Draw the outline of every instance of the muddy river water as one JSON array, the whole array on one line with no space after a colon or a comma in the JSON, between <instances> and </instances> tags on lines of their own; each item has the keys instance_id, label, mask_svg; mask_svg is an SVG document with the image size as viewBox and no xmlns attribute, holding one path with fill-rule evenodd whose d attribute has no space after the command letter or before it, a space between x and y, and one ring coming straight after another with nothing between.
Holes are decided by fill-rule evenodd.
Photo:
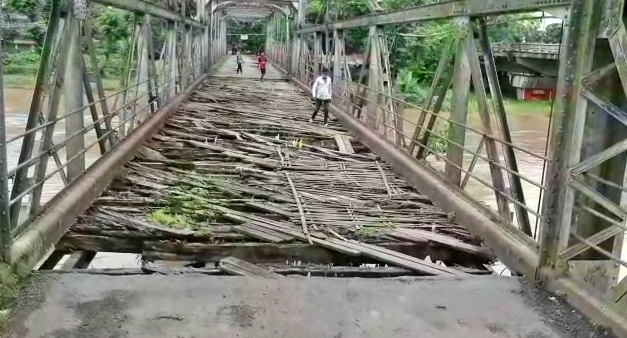
<instances>
[{"instance_id":1,"label":"muddy river water","mask_svg":"<svg viewBox=\"0 0 627 338\"><path fill-rule=\"evenodd\" d=\"M549 123L549 117L546 111L540 112L529 111L528 113L518 113L508 116L512 139L514 144L540 156L533 156L521 151L515 151L517 158L519 170L529 180L541 184L547 136L547 130ZM7 130L9 139L23 133L32 96L32 90L6 88L5 93L5 98ZM474 198L496 209L496 204L494 194L490 187L483 184L480 180L492 184L489 167L486 161L479 159L472 173L477 179L471 177L465 189ZM111 267L136 267L139 263L138 255L103 253L99 253L90 267L96 268ZM531 210L537 210L540 193L540 189L532 184L523 180L522 183L527 205ZM47 201L59 190L64 186L60 178L57 174L44 187L43 202ZM21 139L8 144L8 154L9 170L17 165L21 144ZM475 151L481 139L481 135L468 130L466 138L466 148ZM65 139L65 130L64 121L59 121L55 129L54 142L59 143ZM95 144L86 154L86 164L89 165L99 157L99 149ZM482 130L481 123L478 114L469 114L469 125L475 129ZM405 110L405 118L417 121L418 111ZM91 131L87 135L85 142L88 146L96 141L95 133ZM431 159L433 166L443 170L445 162ZM473 154L465 153L464 158L464 169L472 160ZM48 167L50 172L56 168L51 158ZM536 222L535 217L530 214L531 225L533 229ZM87 111L84 119L88 124L91 118ZM413 129L412 125L405 123L405 130ZM59 154L64 163L65 155L62 149ZM486 157L485 150L480 153Z\"/></svg>"}]
</instances>

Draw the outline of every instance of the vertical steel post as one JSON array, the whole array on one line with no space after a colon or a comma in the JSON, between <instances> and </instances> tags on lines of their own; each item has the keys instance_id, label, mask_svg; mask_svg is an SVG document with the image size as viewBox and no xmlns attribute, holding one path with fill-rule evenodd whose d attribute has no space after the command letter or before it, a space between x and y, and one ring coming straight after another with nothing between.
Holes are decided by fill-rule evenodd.
<instances>
[{"instance_id":1,"label":"vertical steel post","mask_svg":"<svg viewBox=\"0 0 627 338\"><path fill-rule=\"evenodd\" d=\"M82 75L83 67L83 59L81 31L83 22L86 16L86 5L85 0L73 0L72 14L76 24L68 31L69 54L67 60L60 60L68 62L65 71L64 94L65 108L67 113L79 110L79 112L68 116L65 122L65 133L66 137L74 134L84 129L84 111ZM85 134L80 134L68 140L66 144L66 157L67 161L71 161L67 167L67 176L70 183L85 171Z\"/></svg>"},{"instance_id":2,"label":"vertical steel post","mask_svg":"<svg viewBox=\"0 0 627 338\"><path fill-rule=\"evenodd\" d=\"M39 121L40 113L43 107L43 99L50 75L51 68L54 61L54 44L59 37L62 25L61 22L61 0L52 0L52 9L47 29L36 80L26 125L25 130L32 130L38 125ZM28 175L29 167L27 166L17 170L13 183L10 200L14 200L28 188ZM24 136L18 161L18 165L31 160L36 139L36 133L32 132ZM18 199L14 204L10 206L11 224L12 229L17 226L22 204L22 199Z\"/></svg>"},{"instance_id":3,"label":"vertical steel post","mask_svg":"<svg viewBox=\"0 0 627 338\"><path fill-rule=\"evenodd\" d=\"M518 173L519 169L514 148L509 144L513 143L506 114L505 107L500 84L498 80L497 71L495 61L487 32L487 26L484 18L478 20L478 30L479 40L486 72L486 77L489 83L491 100L495 109L496 116L499 122L500 136L508 144L502 144L505 163L511 171ZM522 205L527 205L526 203L520 177L511 173L507 173L513 198L522 204L515 204L514 208L516 212L517 220L521 230L530 237L532 233L528 212Z\"/></svg>"},{"instance_id":4,"label":"vertical steel post","mask_svg":"<svg viewBox=\"0 0 627 338\"><path fill-rule=\"evenodd\" d=\"M567 246L569 241L575 200L575 193L569 182L571 178L568 169L580 161L587 107L587 102L583 96L579 94L582 88L582 77L592 69L592 61L596 43L596 30L592 29L594 18L592 14L594 10L595 0L574 0L571 6L570 22L564 32L564 40L559 71L556 99L556 113L553 117L550 141L550 160L547 172L548 181L542 214L545 218L541 229L540 246L540 269L546 267L553 270L564 270L568 267L560 264L559 253Z\"/></svg>"},{"instance_id":5,"label":"vertical steel post","mask_svg":"<svg viewBox=\"0 0 627 338\"><path fill-rule=\"evenodd\" d=\"M0 31L0 244L2 252L2 262L10 262L10 248L12 240L9 206L8 165L6 137L6 127L3 84L3 48L4 40L1 28ZM0 0L0 27L3 25L2 0Z\"/></svg>"},{"instance_id":6,"label":"vertical steel post","mask_svg":"<svg viewBox=\"0 0 627 338\"><path fill-rule=\"evenodd\" d=\"M132 120L137 120L139 125L146 117L147 111L143 111L148 105L150 101L150 96L149 69L150 65L149 61L148 48L150 44L150 17L147 15L143 15L141 22L140 30L137 42L138 69L136 69L136 78L138 84L136 88L136 96L138 99L135 104L139 106L140 111L139 116L135 116Z\"/></svg>"},{"instance_id":7,"label":"vertical steel post","mask_svg":"<svg viewBox=\"0 0 627 338\"><path fill-rule=\"evenodd\" d=\"M453 89L451 107L451 120L457 123L450 122L449 127L449 137L452 142L448 142L448 147L446 156L448 160L445 165L445 174L449 182L457 186L461 185L461 171L460 169L463 165L463 156L464 150L460 145L465 145L466 129L463 125L467 124L467 118L470 89L471 70L466 45L466 37L459 39L456 51L453 81ZM459 30L464 30L464 34L469 34L468 29L468 18L460 18L458 24Z\"/></svg>"},{"instance_id":8,"label":"vertical steel post","mask_svg":"<svg viewBox=\"0 0 627 338\"><path fill-rule=\"evenodd\" d=\"M166 43L167 45L167 66L169 71L167 76L168 99L173 98L176 94L177 63L176 50L177 41L176 22L174 21L169 21L168 23Z\"/></svg>"}]
</instances>

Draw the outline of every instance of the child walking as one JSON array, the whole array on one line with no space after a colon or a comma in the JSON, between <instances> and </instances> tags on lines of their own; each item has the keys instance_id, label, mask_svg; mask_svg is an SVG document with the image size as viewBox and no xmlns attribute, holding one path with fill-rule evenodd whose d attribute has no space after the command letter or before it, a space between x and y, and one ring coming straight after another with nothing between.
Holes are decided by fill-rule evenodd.
<instances>
[{"instance_id":1,"label":"child walking","mask_svg":"<svg viewBox=\"0 0 627 338\"><path fill-rule=\"evenodd\" d=\"M322 70L322 75L317 78L314 82L312 89L312 95L315 101L315 109L310 119L310 123L312 123L320 109L322 107L324 115L323 116L323 121L326 127L328 124L328 106L332 96L332 79L328 75L328 69L324 68Z\"/></svg>"},{"instance_id":2,"label":"child walking","mask_svg":"<svg viewBox=\"0 0 627 338\"><path fill-rule=\"evenodd\" d=\"M266 61L265 57L261 57L259 61L259 67L261 75L259 82L260 80L260 82L264 81L264 79L266 72Z\"/></svg>"}]
</instances>

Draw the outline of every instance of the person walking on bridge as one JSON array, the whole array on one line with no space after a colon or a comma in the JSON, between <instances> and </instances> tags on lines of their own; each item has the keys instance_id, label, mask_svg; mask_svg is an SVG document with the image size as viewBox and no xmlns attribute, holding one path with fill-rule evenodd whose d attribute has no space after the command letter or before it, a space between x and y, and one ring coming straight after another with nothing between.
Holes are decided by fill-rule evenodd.
<instances>
[{"instance_id":1,"label":"person walking on bridge","mask_svg":"<svg viewBox=\"0 0 627 338\"><path fill-rule=\"evenodd\" d=\"M267 62L267 58L266 58L264 53L262 51L258 56L258 68L262 60L265 62L266 60Z\"/></svg>"},{"instance_id":2,"label":"person walking on bridge","mask_svg":"<svg viewBox=\"0 0 627 338\"><path fill-rule=\"evenodd\" d=\"M237 65L236 74L243 74L242 66L243 64L243 58L240 52L238 50L236 57Z\"/></svg>"},{"instance_id":3,"label":"person walking on bridge","mask_svg":"<svg viewBox=\"0 0 627 338\"><path fill-rule=\"evenodd\" d=\"M266 61L265 57L259 59L259 67L261 75L260 80L261 83L262 81L263 83L266 72Z\"/></svg>"},{"instance_id":4,"label":"person walking on bridge","mask_svg":"<svg viewBox=\"0 0 627 338\"><path fill-rule=\"evenodd\" d=\"M320 109L322 107L324 113L323 118L324 125L328 127L328 106L332 96L332 79L328 75L328 69L324 68L322 70L322 75L320 76L314 81L312 89L312 95L315 102L315 109L313 113L309 122L312 123Z\"/></svg>"}]
</instances>

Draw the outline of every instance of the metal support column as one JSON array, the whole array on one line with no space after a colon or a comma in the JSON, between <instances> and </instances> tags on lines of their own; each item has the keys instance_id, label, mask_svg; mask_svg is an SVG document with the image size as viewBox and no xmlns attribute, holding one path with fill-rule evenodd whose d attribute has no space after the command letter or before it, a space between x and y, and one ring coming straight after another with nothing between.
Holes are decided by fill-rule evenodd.
<instances>
[{"instance_id":1,"label":"metal support column","mask_svg":"<svg viewBox=\"0 0 627 338\"><path fill-rule=\"evenodd\" d=\"M6 126L4 101L3 74L3 48L4 40L2 30L0 30L0 247L2 251L1 255L3 262L10 262L10 246L12 242L10 217L9 206L8 164L6 137ZM3 21L2 6L0 4L0 26Z\"/></svg>"},{"instance_id":2,"label":"metal support column","mask_svg":"<svg viewBox=\"0 0 627 338\"><path fill-rule=\"evenodd\" d=\"M66 119L65 124L65 132L66 138L70 138L66 144L66 159L69 163L67 167L67 176L69 181L74 180L85 171L85 134L81 132L85 127L84 119L83 82L83 50L81 34L82 24L86 16L86 3L82 0L74 0L73 9L74 25L67 31L68 37L69 49L68 58L60 61L67 62L63 91L66 113L78 111L80 112L69 115Z\"/></svg>"}]
</instances>

